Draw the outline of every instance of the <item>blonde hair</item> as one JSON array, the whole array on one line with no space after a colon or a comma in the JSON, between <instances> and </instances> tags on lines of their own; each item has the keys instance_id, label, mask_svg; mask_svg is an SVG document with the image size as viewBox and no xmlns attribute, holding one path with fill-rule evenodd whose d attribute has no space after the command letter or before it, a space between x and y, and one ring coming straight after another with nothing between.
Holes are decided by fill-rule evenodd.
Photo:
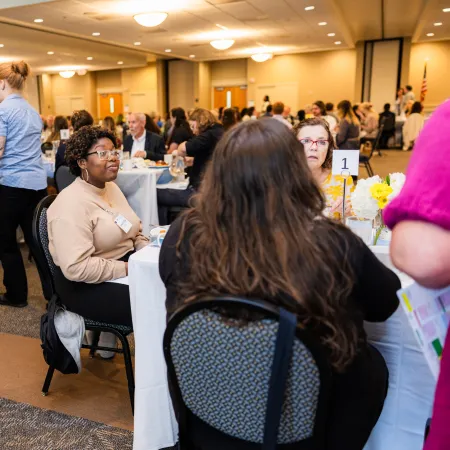
<instances>
[{"instance_id":1,"label":"blonde hair","mask_svg":"<svg viewBox=\"0 0 450 450\"><path fill-rule=\"evenodd\" d=\"M369 102L363 102L360 106L361 109L368 112L377 114L373 107L373 104Z\"/></svg>"},{"instance_id":2,"label":"blonde hair","mask_svg":"<svg viewBox=\"0 0 450 450\"><path fill-rule=\"evenodd\" d=\"M5 80L9 85L12 89L20 91L24 89L25 82L27 78L31 73L30 65L23 61L18 62L9 62L0 64L0 80Z\"/></svg>"},{"instance_id":3,"label":"blonde hair","mask_svg":"<svg viewBox=\"0 0 450 450\"><path fill-rule=\"evenodd\" d=\"M197 122L198 128L200 132L204 132L208 128L217 123L219 123L215 116L208 110L201 108L197 108L189 114L189 120Z\"/></svg>"}]
</instances>

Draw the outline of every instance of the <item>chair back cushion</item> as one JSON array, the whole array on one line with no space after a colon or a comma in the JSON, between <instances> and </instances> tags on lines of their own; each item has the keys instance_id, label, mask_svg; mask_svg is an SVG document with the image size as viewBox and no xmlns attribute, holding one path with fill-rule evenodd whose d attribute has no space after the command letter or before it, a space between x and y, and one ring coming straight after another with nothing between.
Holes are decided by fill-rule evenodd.
<instances>
[{"instance_id":1,"label":"chair back cushion","mask_svg":"<svg viewBox=\"0 0 450 450\"><path fill-rule=\"evenodd\" d=\"M184 404L196 416L212 427L232 437L255 443L263 443L266 408L270 377L278 328L278 321L270 319L250 321L243 324L207 309L203 309L187 316L178 325L174 332L170 345L171 356ZM308 438L313 435L320 388L320 373L313 356L304 344L296 337L294 344L278 437L278 444L294 443Z\"/></svg>"},{"instance_id":2,"label":"chair back cushion","mask_svg":"<svg viewBox=\"0 0 450 450\"><path fill-rule=\"evenodd\" d=\"M65 188L71 184L76 178L76 176L71 173L68 167L69 166L60 166L57 170L55 176L55 180L57 187L58 191L60 192Z\"/></svg>"},{"instance_id":3,"label":"chair back cushion","mask_svg":"<svg viewBox=\"0 0 450 450\"><path fill-rule=\"evenodd\" d=\"M39 236L41 247L44 253L52 278L54 279L56 268L56 266L50 253L49 248L48 228L47 223L47 212L48 208L42 208L40 216L38 217L39 229Z\"/></svg>"}]
</instances>

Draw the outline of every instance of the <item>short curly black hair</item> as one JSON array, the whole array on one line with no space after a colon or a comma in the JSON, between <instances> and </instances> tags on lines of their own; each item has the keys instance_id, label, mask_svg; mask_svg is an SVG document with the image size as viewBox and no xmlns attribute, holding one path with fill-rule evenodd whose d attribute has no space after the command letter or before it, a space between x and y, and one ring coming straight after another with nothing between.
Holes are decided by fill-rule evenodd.
<instances>
[{"instance_id":1,"label":"short curly black hair","mask_svg":"<svg viewBox=\"0 0 450 450\"><path fill-rule=\"evenodd\" d=\"M88 111L84 110L79 110L74 112L71 118L71 123L74 130L75 131L85 126L91 126L94 124L94 120L92 116Z\"/></svg>"},{"instance_id":2,"label":"short curly black hair","mask_svg":"<svg viewBox=\"0 0 450 450\"><path fill-rule=\"evenodd\" d=\"M90 149L102 138L108 138L113 142L115 149L117 146L116 138L113 133L99 126L84 126L74 133L66 142L65 160L69 168L71 173L77 176L81 176L81 170L77 163L81 159L86 159Z\"/></svg>"}]
</instances>

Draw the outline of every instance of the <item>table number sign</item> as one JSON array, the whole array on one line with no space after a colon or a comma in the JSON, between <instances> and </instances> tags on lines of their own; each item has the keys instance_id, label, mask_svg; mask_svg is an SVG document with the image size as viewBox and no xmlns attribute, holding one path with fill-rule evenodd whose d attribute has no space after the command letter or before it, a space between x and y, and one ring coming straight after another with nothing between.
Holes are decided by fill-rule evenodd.
<instances>
[{"instance_id":1,"label":"table number sign","mask_svg":"<svg viewBox=\"0 0 450 450\"><path fill-rule=\"evenodd\" d=\"M60 132L60 138L61 140L65 140L69 139L70 136L69 129L61 129Z\"/></svg>"},{"instance_id":2,"label":"table number sign","mask_svg":"<svg viewBox=\"0 0 450 450\"><path fill-rule=\"evenodd\" d=\"M359 170L359 150L334 150L333 152L332 175L351 175L358 176Z\"/></svg>"}]
</instances>

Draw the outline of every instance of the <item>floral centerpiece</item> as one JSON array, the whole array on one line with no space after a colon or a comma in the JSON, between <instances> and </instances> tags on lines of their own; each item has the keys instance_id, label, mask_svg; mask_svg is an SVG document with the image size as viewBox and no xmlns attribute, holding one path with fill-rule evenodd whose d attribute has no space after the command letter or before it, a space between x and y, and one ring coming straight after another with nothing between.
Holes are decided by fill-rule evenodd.
<instances>
[{"instance_id":1,"label":"floral centerpiece","mask_svg":"<svg viewBox=\"0 0 450 450\"><path fill-rule=\"evenodd\" d=\"M382 233L388 231L383 222L381 212L400 192L405 182L406 176L402 173L393 173L383 179L378 176L371 177L367 179L359 180L356 187L351 196L352 207L354 215L361 220L371 220L375 222L376 232L374 242L375 246Z\"/></svg>"}]
</instances>

